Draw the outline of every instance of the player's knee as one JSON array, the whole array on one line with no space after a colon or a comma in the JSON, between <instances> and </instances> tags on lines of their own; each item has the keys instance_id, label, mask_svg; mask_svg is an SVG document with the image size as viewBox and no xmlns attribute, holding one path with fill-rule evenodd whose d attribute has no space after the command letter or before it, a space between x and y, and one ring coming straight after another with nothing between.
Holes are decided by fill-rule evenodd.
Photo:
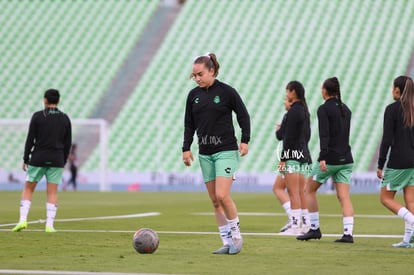
<instances>
[{"instance_id":1,"label":"player's knee","mask_svg":"<svg viewBox=\"0 0 414 275\"><path fill-rule=\"evenodd\" d=\"M216 194L216 197L219 204L222 205L224 201L225 202L228 198L229 197L228 195L219 193L220 194Z\"/></svg>"},{"instance_id":2,"label":"player's knee","mask_svg":"<svg viewBox=\"0 0 414 275\"><path fill-rule=\"evenodd\" d=\"M213 207L216 209L220 207L219 201L218 201L216 196L212 197L210 197Z\"/></svg>"},{"instance_id":3,"label":"player's knee","mask_svg":"<svg viewBox=\"0 0 414 275\"><path fill-rule=\"evenodd\" d=\"M276 184L274 184L272 188L273 193L276 195L280 192L284 192L284 189L283 189L279 186Z\"/></svg>"},{"instance_id":4,"label":"player's knee","mask_svg":"<svg viewBox=\"0 0 414 275\"><path fill-rule=\"evenodd\" d=\"M213 207L216 209L220 207L220 205L218 201L216 200L214 201L212 201Z\"/></svg>"}]
</instances>

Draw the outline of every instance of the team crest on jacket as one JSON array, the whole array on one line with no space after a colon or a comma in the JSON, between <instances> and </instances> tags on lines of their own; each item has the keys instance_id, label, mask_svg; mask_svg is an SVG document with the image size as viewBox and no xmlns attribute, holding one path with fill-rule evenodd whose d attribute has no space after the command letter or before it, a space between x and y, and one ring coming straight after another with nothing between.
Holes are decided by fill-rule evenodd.
<instances>
[{"instance_id":1,"label":"team crest on jacket","mask_svg":"<svg viewBox=\"0 0 414 275\"><path fill-rule=\"evenodd\" d=\"M220 97L219 96L215 96L213 102L217 104L220 103Z\"/></svg>"}]
</instances>

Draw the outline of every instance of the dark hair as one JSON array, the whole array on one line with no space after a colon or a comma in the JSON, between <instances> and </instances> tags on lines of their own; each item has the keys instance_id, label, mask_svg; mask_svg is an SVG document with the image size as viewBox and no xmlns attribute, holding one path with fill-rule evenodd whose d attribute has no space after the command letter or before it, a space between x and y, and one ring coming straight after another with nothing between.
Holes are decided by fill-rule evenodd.
<instances>
[{"instance_id":1,"label":"dark hair","mask_svg":"<svg viewBox=\"0 0 414 275\"><path fill-rule=\"evenodd\" d=\"M49 89L45 92L44 97L45 98L46 98L49 104L58 104L60 98L60 94L58 90L54 89Z\"/></svg>"},{"instance_id":2,"label":"dark hair","mask_svg":"<svg viewBox=\"0 0 414 275\"><path fill-rule=\"evenodd\" d=\"M408 78L407 76L401 75L394 79L393 84L393 85L395 88L399 88L400 92L400 94L401 96L403 92L406 84L406 82Z\"/></svg>"},{"instance_id":3,"label":"dark hair","mask_svg":"<svg viewBox=\"0 0 414 275\"><path fill-rule=\"evenodd\" d=\"M291 81L287 84L286 88L287 90L292 91L294 90L298 99L302 102L305 108L306 112L305 116L309 121L310 115L306 101L305 94L305 90L303 85L298 81Z\"/></svg>"},{"instance_id":4,"label":"dark hair","mask_svg":"<svg viewBox=\"0 0 414 275\"><path fill-rule=\"evenodd\" d=\"M345 111L344 113L343 104L341 98L340 86L339 81L337 78L338 77L332 77L325 80L322 87L326 90L328 95L331 96L333 96L337 98L339 102L339 106L341 113L342 116L345 116Z\"/></svg>"},{"instance_id":5,"label":"dark hair","mask_svg":"<svg viewBox=\"0 0 414 275\"><path fill-rule=\"evenodd\" d=\"M207 69L209 70L213 69L214 71L214 77L218 77L217 76L219 72L219 68L220 66L217 60L217 58L215 54L213 53L208 53L205 55L199 56L195 58L194 63L195 64L204 64Z\"/></svg>"},{"instance_id":6,"label":"dark hair","mask_svg":"<svg viewBox=\"0 0 414 275\"><path fill-rule=\"evenodd\" d=\"M402 94L400 100L403 113L403 122L405 127L409 128L413 128L414 126L414 84L412 78L408 77L406 77L406 79Z\"/></svg>"}]
</instances>

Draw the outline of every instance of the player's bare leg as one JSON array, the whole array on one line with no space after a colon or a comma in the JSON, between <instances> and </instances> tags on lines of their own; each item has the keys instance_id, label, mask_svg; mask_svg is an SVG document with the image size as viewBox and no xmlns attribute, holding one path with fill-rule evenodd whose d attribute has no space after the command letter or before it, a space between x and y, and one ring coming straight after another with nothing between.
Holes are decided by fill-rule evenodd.
<instances>
[{"instance_id":1,"label":"player's bare leg","mask_svg":"<svg viewBox=\"0 0 414 275\"><path fill-rule=\"evenodd\" d=\"M47 215L45 231L49 233L53 233L57 231L54 228L54 222L57 210L57 202L58 184L51 183L47 183L47 198L46 209Z\"/></svg>"},{"instance_id":2,"label":"player's bare leg","mask_svg":"<svg viewBox=\"0 0 414 275\"><path fill-rule=\"evenodd\" d=\"M279 231L283 232L287 230L291 227L290 217L291 207L289 196L285 191L286 187L285 180L283 176L279 174L276 178L272 188L273 192L277 198L284 209L288 217L288 221L287 222Z\"/></svg>"},{"instance_id":3,"label":"player's bare leg","mask_svg":"<svg viewBox=\"0 0 414 275\"><path fill-rule=\"evenodd\" d=\"M336 240L335 242L349 243L353 243L353 237L354 213L353 206L350 197L350 184L344 183L335 183L337 193L337 197L340 203L342 208L344 233L341 239Z\"/></svg>"},{"instance_id":4,"label":"player's bare leg","mask_svg":"<svg viewBox=\"0 0 414 275\"><path fill-rule=\"evenodd\" d=\"M216 193L216 189L215 180L206 183L206 187L208 192L209 197L212 203L214 208L214 212L220 235L223 245L222 247L214 251L213 250L213 254L228 254L232 242L231 239L231 235L229 226L225 215L222 207L217 198Z\"/></svg>"},{"instance_id":5,"label":"player's bare leg","mask_svg":"<svg viewBox=\"0 0 414 275\"><path fill-rule=\"evenodd\" d=\"M219 203L222 206L230 228L233 244L230 248L229 254L236 254L240 252L242 247L243 242L240 231L240 224L236 206L231 196L231 188L233 181L233 177L222 177L218 176L220 177L216 177L216 182L215 186L216 190L216 196Z\"/></svg>"}]
</instances>

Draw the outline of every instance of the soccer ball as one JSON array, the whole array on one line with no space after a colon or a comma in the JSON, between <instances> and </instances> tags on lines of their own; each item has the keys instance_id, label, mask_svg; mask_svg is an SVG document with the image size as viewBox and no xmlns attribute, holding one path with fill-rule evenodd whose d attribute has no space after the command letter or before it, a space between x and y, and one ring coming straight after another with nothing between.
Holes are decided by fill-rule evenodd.
<instances>
[{"instance_id":1,"label":"soccer ball","mask_svg":"<svg viewBox=\"0 0 414 275\"><path fill-rule=\"evenodd\" d=\"M139 253L144 254L151 253L155 252L158 247L159 243L159 239L157 233L153 230L149 228L142 228L135 232L135 233L132 240L132 244L135 250Z\"/></svg>"}]
</instances>

